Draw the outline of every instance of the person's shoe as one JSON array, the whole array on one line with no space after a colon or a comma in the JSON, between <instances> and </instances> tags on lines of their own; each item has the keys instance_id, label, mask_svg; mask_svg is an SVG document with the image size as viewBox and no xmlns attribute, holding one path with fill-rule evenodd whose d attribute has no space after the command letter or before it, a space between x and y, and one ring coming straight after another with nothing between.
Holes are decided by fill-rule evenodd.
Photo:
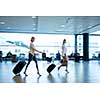
<instances>
[{"instance_id":1,"label":"person's shoe","mask_svg":"<svg viewBox=\"0 0 100 100\"><path fill-rule=\"evenodd\" d=\"M29 76L25 73L24 71L25 76Z\"/></svg>"},{"instance_id":2,"label":"person's shoe","mask_svg":"<svg viewBox=\"0 0 100 100\"><path fill-rule=\"evenodd\" d=\"M70 72L66 69L65 71L68 73Z\"/></svg>"},{"instance_id":3,"label":"person's shoe","mask_svg":"<svg viewBox=\"0 0 100 100\"><path fill-rule=\"evenodd\" d=\"M58 72L60 68L61 67L58 67Z\"/></svg>"},{"instance_id":4,"label":"person's shoe","mask_svg":"<svg viewBox=\"0 0 100 100\"><path fill-rule=\"evenodd\" d=\"M38 72L36 73L40 76L42 75Z\"/></svg>"}]
</instances>

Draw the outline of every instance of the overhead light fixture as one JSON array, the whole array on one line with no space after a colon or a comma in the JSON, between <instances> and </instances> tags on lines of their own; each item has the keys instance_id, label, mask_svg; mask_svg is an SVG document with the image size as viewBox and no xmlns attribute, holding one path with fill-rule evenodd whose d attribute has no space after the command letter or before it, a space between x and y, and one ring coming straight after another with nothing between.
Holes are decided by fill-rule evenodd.
<instances>
[{"instance_id":1,"label":"overhead light fixture","mask_svg":"<svg viewBox=\"0 0 100 100\"><path fill-rule=\"evenodd\" d=\"M1 20L0 24L2 24L2 25L6 23L2 21Z\"/></svg>"},{"instance_id":2,"label":"overhead light fixture","mask_svg":"<svg viewBox=\"0 0 100 100\"><path fill-rule=\"evenodd\" d=\"M33 19L37 17L36 16L32 16Z\"/></svg>"},{"instance_id":3,"label":"overhead light fixture","mask_svg":"<svg viewBox=\"0 0 100 100\"><path fill-rule=\"evenodd\" d=\"M79 28L82 28L84 26L80 25L79 24Z\"/></svg>"},{"instance_id":4,"label":"overhead light fixture","mask_svg":"<svg viewBox=\"0 0 100 100\"><path fill-rule=\"evenodd\" d=\"M7 29L11 29L11 27L7 27Z\"/></svg>"},{"instance_id":5,"label":"overhead light fixture","mask_svg":"<svg viewBox=\"0 0 100 100\"><path fill-rule=\"evenodd\" d=\"M37 25L35 24L34 22L33 26Z\"/></svg>"},{"instance_id":6,"label":"overhead light fixture","mask_svg":"<svg viewBox=\"0 0 100 100\"><path fill-rule=\"evenodd\" d=\"M31 30L36 30L36 28L34 28Z\"/></svg>"},{"instance_id":7,"label":"overhead light fixture","mask_svg":"<svg viewBox=\"0 0 100 100\"><path fill-rule=\"evenodd\" d=\"M65 25L61 25L61 27L65 27Z\"/></svg>"},{"instance_id":8,"label":"overhead light fixture","mask_svg":"<svg viewBox=\"0 0 100 100\"><path fill-rule=\"evenodd\" d=\"M63 29L60 29L56 30L56 32L61 32L62 30Z\"/></svg>"}]
</instances>

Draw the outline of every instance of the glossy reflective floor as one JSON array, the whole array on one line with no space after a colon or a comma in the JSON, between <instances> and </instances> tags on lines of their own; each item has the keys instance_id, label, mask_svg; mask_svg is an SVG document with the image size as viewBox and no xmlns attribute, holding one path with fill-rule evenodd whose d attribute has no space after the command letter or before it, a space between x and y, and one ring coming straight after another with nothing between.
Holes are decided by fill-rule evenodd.
<instances>
[{"instance_id":1,"label":"glossy reflective floor","mask_svg":"<svg viewBox=\"0 0 100 100\"><path fill-rule=\"evenodd\" d=\"M65 71L65 67L63 67L58 71L59 62L57 61L53 62L57 65L56 68L50 73L52 74L48 74L48 72L46 70L49 65L50 64L45 61L38 61L39 69L42 76L40 78L37 74L37 73L34 61L31 62L27 70L27 72L28 76L26 78L24 74L23 75L24 67L21 73L19 74L21 75L16 76L12 73L12 69L13 69L16 63L13 63L9 61L7 62L0 62L0 83L100 83L100 62L98 61L81 61L78 63L73 61L69 61L68 68L68 69L70 73L67 74Z\"/></svg>"}]
</instances>

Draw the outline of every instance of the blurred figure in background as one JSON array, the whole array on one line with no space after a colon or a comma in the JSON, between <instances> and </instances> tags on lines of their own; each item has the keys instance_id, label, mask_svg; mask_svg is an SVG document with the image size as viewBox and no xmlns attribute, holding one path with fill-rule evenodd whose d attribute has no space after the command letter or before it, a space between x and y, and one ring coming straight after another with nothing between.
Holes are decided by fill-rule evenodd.
<instances>
[{"instance_id":1,"label":"blurred figure in background","mask_svg":"<svg viewBox=\"0 0 100 100\"><path fill-rule=\"evenodd\" d=\"M42 60L46 60L46 54L44 49L42 55Z\"/></svg>"},{"instance_id":2,"label":"blurred figure in background","mask_svg":"<svg viewBox=\"0 0 100 100\"><path fill-rule=\"evenodd\" d=\"M2 55L3 55L2 51L0 51L0 62L2 62Z\"/></svg>"},{"instance_id":3,"label":"blurred figure in background","mask_svg":"<svg viewBox=\"0 0 100 100\"><path fill-rule=\"evenodd\" d=\"M56 60L61 60L61 56L59 50L57 54L56 52Z\"/></svg>"}]
</instances>

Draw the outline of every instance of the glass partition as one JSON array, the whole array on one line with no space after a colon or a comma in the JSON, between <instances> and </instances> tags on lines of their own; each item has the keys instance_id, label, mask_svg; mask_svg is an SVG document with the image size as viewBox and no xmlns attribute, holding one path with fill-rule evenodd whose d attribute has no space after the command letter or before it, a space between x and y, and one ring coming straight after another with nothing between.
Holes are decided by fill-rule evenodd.
<instances>
[{"instance_id":1,"label":"glass partition","mask_svg":"<svg viewBox=\"0 0 100 100\"><path fill-rule=\"evenodd\" d=\"M89 58L91 59L95 59L100 58L100 36L98 35L90 35L89 38Z\"/></svg>"},{"instance_id":2,"label":"glass partition","mask_svg":"<svg viewBox=\"0 0 100 100\"><path fill-rule=\"evenodd\" d=\"M77 52L81 55L79 56L83 56L83 35L77 35Z\"/></svg>"},{"instance_id":3,"label":"glass partition","mask_svg":"<svg viewBox=\"0 0 100 100\"><path fill-rule=\"evenodd\" d=\"M20 33L22 34L18 33L0 33L0 51L4 52L3 53L3 57L6 56L6 55L9 51L13 53L14 54L16 54L19 58L20 54L25 54L26 58L28 55L29 48L30 38L33 36L35 36L36 40L35 39L35 44L36 48L42 51L45 50L45 51L47 55L47 56L56 55L57 52L59 51L61 54L61 48L63 39L65 38L67 42L67 46L66 44L68 53L69 56L73 51L74 53L74 44L75 40L74 39L74 35L64 35L48 34L28 34ZM40 57L38 58L41 58L41 54L37 55Z\"/></svg>"}]
</instances>

